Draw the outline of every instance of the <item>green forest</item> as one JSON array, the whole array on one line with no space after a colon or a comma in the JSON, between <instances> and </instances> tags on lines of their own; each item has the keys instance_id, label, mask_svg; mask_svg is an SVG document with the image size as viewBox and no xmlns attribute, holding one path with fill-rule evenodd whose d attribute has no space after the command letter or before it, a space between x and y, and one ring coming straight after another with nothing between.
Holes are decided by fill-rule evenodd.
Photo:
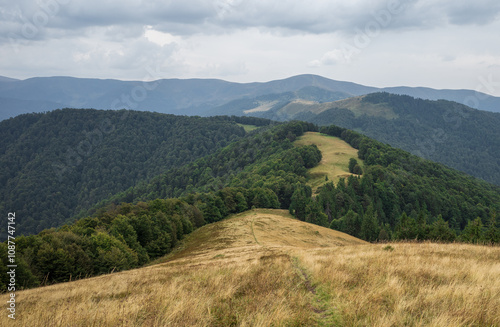
<instances>
[{"instance_id":1,"label":"green forest","mask_svg":"<svg viewBox=\"0 0 500 327\"><path fill-rule=\"evenodd\" d=\"M218 150L183 166L171 168L163 173L115 195L88 210L86 215L72 223L56 228L46 229L36 235L16 237L18 273L18 287L27 288L139 267L169 253L186 234L203 225L221 220L232 214L255 208L287 208L297 219L339 230L369 241L404 240L428 240L445 242L500 243L500 234L496 213L500 208L500 188L447 167L421 158L338 126L319 127L311 123L297 121L270 126L268 121L256 120L254 124L266 125ZM322 156L316 145L295 147L293 141L307 131L319 132L329 135L339 137L358 150L358 156L364 163L361 167L355 157L350 162L350 169L359 173L336 183L327 183L314 194L307 184L308 170L320 163ZM1 269L6 269L7 259L6 242L1 244ZM0 271L0 290L5 290L7 273ZM234 119L219 117L217 121L232 123Z\"/></svg>"},{"instance_id":2,"label":"green forest","mask_svg":"<svg viewBox=\"0 0 500 327\"><path fill-rule=\"evenodd\" d=\"M209 154L245 136L245 130L236 124L267 125L270 121L256 118L218 117L205 118L169 115L146 112L79 109L65 109L44 113L23 115L0 122L0 199L0 212L16 211L18 230L27 235L39 232L47 228L60 226L69 219L90 208L99 202L142 181L146 181L174 167L178 167ZM0 232L5 233L5 226L0 226Z\"/></svg>"}]
</instances>

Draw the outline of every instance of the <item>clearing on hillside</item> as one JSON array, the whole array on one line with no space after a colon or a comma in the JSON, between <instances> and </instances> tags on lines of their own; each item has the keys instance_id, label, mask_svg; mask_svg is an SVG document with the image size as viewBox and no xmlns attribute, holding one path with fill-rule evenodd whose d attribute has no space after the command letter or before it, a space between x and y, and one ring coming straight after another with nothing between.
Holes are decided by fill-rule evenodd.
<instances>
[{"instance_id":1,"label":"clearing on hillside","mask_svg":"<svg viewBox=\"0 0 500 327\"><path fill-rule=\"evenodd\" d=\"M309 170L311 177L309 183L313 190L313 194L318 188L318 187L326 183L326 177L328 177L328 181L332 181L336 184L341 177L347 177L353 174L348 171L349 158L355 158L362 167L363 161L357 157L358 150L353 148L349 144L337 137L329 136L324 134L312 132L306 132L303 136L299 137L294 143L296 145L308 145L315 144L322 153L322 160L317 166Z\"/></svg>"},{"instance_id":2,"label":"clearing on hillside","mask_svg":"<svg viewBox=\"0 0 500 327\"><path fill-rule=\"evenodd\" d=\"M243 127L246 133L247 133L259 128L258 126L253 125L243 124L237 123L237 125Z\"/></svg>"},{"instance_id":3,"label":"clearing on hillside","mask_svg":"<svg viewBox=\"0 0 500 327\"><path fill-rule=\"evenodd\" d=\"M395 119L399 116L387 104L381 103L375 104L368 102L363 102L363 98L366 96L360 96L336 101L330 103L330 108L336 107L337 108L344 108L349 110L354 113L356 118L364 115L376 117L381 117L387 119Z\"/></svg>"}]
</instances>

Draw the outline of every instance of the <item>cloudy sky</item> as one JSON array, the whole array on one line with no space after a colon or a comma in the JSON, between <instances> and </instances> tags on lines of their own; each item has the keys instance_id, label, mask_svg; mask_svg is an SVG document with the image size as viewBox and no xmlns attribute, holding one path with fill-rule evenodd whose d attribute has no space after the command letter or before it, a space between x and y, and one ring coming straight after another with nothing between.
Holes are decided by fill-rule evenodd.
<instances>
[{"instance_id":1,"label":"cloudy sky","mask_svg":"<svg viewBox=\"0 0 500 327\"><path fill-rule=\"evenodd\" d=\"M267 81L306 73L373 86L426 86L436 88L469 88L500 96L500 2L496 0L315 0L308 1L286 0L18 0L0 0L0 75L22 79L37 76L68 76L133 80L150 80L162 78L217 78L238 82Z\"/></svg>"}]
</instances>

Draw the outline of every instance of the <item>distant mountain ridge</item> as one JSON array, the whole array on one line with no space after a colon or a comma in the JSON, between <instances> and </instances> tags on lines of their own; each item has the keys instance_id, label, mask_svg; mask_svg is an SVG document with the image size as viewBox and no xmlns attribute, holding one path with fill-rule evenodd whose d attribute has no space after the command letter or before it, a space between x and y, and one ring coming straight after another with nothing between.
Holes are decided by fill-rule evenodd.
<instances>
[{"instance_id":1,"label":"distant mountain ridge","mask_svg":"<svg viewBox=\"0 0 500 327\"><path fill-rule=\"evenodd\" d=\"M0 76L0 82L7 82L20 81L17 79L11 78L3 76Z\"/></svg>"},{"instance_id":2,"label":"distant mountain ridge","mask_svg":"<svg viewBox=\"0 0 500 327\"><path fill-rule=\"evenodd\" d=\"M108 79L97 79L66 77L38 77L21 80L0 77L0 121L23 113L48 111L59 108L130 109L174 114L207 116L215 108L239 99L248 99L266 95L300 91L305 89L307 93L313 89L311 101L322 101L320 93L316 99L314 94L319 90L336 93L340 97L346 98L381 91L398 94L403 94L426 99L443 99L455 101L487 111L500 112L500 98L468 90L436 90L428 88L416 88L402 87L380 88L366 86L350 82L338 81L315 75L298 75L289 78L262 83L236 83L215 79L164 79L146 82L138 81L124 81Z\"/></svg>"}]
</instances>

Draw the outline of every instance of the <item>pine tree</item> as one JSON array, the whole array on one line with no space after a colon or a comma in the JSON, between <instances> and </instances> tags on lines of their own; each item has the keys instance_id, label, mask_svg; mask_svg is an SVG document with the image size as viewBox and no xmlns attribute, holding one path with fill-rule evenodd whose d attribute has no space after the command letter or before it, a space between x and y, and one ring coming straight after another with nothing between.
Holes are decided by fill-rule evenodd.
<instances>
[{"instance_id":1,"label":"pine tree","mask_svg":"<svg viewBox=\"0 0 500 327\"><path fill-rule=\"evenodd\" d=\"M361 227L361 237L365 240L371 242L376 241L379 234L379 229L380 231L379 224L377 218L377 212L374 210L372 205L370 205L364 215L362 220Z\"/></svg>"},{"instance_id":2,"label":"pine tree","mask_svg":"<svg viewBox=\"0 0 500 327\"><path fill-rule=\"evenodd\" d=\"M449 227L449 223L443 219L441 215L439 215L436 221L432 224L428 235L429 239L436 241L451 242L455 240L456 236L454 230Z\"/></svg>"},{"instance_id":3,"label":"pine tree","mask_svg":"<svg viewBox=\"0 0 500 327\"><path fill-rule=\"evenodd\" d=\"M416 239L418 234L417 225L415 219L407 216L406 212L402 212L404 213L401 215L399 224L396 227L396 236L398 239L402 239L409 240Z\"/></svg>"},{"instance_id":4,"label":"pine tree","mask_svg":"<svg viewBox=\"0 0 500 327\"><path fill-rule=\"evenodd\" d=\"M485 233L484 238L486 242L489 242L494 244L499 243L500 243L500 230L497 226L496 215L496 213L493 209L490 214L490 219L488 224L488 228Z\"/></svg>"},{"instance_id":5,"label":"pine tree","mask_svg":"<svg viewBox=\"0 0 500 327\"><path fill-rule=\"evenodd\" d=\"M297 183L295 189L294 193L292 194L291 203L289 209L290 213L303 222L306 218L306 208L310 199L307 193L306 186L299 183Z\"/></svg>"},{"instance_id":6,"label":"pine tree","mask_svg":"<svg viewBox=\"0 0 500 327\"><path fill-rule=\"evenodd\" d=\"M347 212L347 214L346 215L339 219L340 220L341 220L340 226L340 230L344 232L353 236L358 237L360 233L361 229L361 220L358 214L356 213L351 209Z\"/></svg>"},{"instance_id":7,"label":"pine tree","mask_svg":"<svg viewBox=\"0 0 500 327\"><path fill-rule=\"evenodd\" d=\"M382 228L379 233L378 237L378 241L387 241L391 238L390 237L388 233L385 228Z\"/></svg>"},{"instance_id":8,"label":"pine tree","mask_svg":"<svg viewBox=\"0 0 500 327\"><path fill-rule=\"evenodd\" d=\"M428 239L428 235L430 230L427 225L427 217L423 210L420 210L416 221L417 227L417 236L418 240L423 240Z\"/></svg>"},{"instance_id":9,"label":"pine tree","mask_svg":"<svg viewBox=\"0 0 500 327\"><path fill-rule=\"evenodd\" d=\"M306 212L306 221L314 224L326 227L328 226L328 219L326 215L322 210L320 204L314 199L308 202L310 203L307 205Z\"/></svg>"},{"instance_id":10,"label":"pine tree","mask_svg":"<svg viewBox=\"0 0 500 327\"><path fill-rule=\"evenodd\" d=\"M460 236L460 240L465 242L474 243L478 243L483 241L483 224L480 218L479 217L474 220L470 220Z\"/></svg>"}]
</instances>

